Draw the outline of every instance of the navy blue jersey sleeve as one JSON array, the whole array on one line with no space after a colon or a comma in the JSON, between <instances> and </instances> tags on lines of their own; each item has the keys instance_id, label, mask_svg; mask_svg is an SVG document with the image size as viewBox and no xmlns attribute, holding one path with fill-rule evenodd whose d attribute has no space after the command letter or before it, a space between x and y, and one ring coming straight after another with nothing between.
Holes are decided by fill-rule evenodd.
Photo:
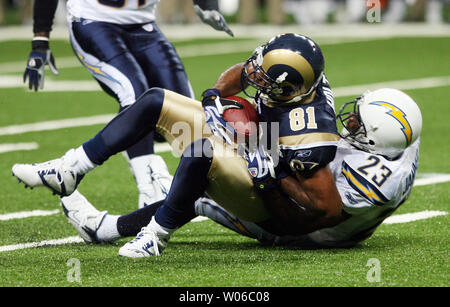
<instances>
[{"instance_id":1,"label":"navy blue jersey sleeve","mask_svg":"<svg viewBox=\"0 0 450 307\"><path fill-rule=\"evenodd\" d=\"M337 148L336 144L328 144L330 145L318 146L314 146L309 148L297 149L294 148L288 149L285 147L281 150L282 160L288 165L290 169L293 173L298 172L309 172L319 168L325 166L333 160L335 156Z\"/></svg>"},{"instance_id":2,"label":"navy blue jersey sleeve","mask_svg":"<svg viewBox=\"0 0 450 307\"><path fill-rule=\"evenodd\" d=\"M44 32L50 32L52 28L53 21L58 4L58 0L37 0L34 2L33 13L33 33Z\"/></svg>"}]
</instances>

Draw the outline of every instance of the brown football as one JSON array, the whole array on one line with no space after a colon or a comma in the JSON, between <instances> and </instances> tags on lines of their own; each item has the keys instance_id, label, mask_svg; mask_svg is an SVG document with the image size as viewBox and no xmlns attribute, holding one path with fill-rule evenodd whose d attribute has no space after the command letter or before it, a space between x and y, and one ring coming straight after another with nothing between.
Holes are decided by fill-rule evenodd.
<instances>
[{"instance_id":1,"label":"brown football","mask_svg":"<svg viewBox=\"0 0 450 307\"><path fill-rule=\"evenodd\" d=\"M251 136L258 132L258 128L259 120L258 114L254 106L247 100L241 97L237 96L230 96L225 98L239 103L244 107L241 109L228 109L224 111L223 116L224 120L228 122L235 130L238 135L244 137L246 141L250 135Z\"/></svg>"}]
</instances>

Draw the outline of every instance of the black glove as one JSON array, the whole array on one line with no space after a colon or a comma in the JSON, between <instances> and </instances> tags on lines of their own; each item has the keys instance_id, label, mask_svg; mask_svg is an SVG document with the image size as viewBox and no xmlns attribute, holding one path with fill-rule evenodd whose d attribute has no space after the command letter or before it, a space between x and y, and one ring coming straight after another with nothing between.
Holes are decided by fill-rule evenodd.
<instances>
[{"instance_id":1,"label":"black glove","mask_svg":"<svg viewBox=\"0 0 450 307\"><path fill-rule=\"evenodd\" d=\"M24 84L29 78L29 89L33 89L37 92L38 88L42 89L44 84L44 66L48 64L53 74L58 75L59 73L55 65L55 61L51 51L49 47L49 42L46 40L32 40L32 50L29 56L26 69L23 76Z\"/></svg>"}]
</instances>

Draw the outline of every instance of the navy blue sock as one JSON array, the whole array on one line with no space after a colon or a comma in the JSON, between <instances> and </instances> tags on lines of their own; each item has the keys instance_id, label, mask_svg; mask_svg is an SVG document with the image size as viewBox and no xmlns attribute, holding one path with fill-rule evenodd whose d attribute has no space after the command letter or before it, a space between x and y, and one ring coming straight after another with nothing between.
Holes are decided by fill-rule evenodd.
<instances>
[{"instance_id":1,"label":"navy blue sock","mask_svg":"<svg viewBox=\"0 0 450 307\"><path fill-rule=\"evenodd\" d=\"M186 148L181 158L177 169L168 195L163 204L157 211L155 215L155 221L162 226L171 229L175 229L180 227L187 223L196 216L195 209L195 201L199 198L204 195L208 182L207 175L211 166L213 154L213 149L209 139L199 139Z\"/></svg>"},{"instance_id":2,"label":"navy blue sock","mask_svg":"<svg viewBox=\"0 0 450 307\"><path fill-rule=\"evenodd\" d=\"M126 215L120 216L117 222L117 227L119 234L123 237L136 236L141 230L141 228L147 226L150 222L152 218L155 214L158 208L163 204L163 200L162 200L135 211Z\"/></svg>"},{"instance_id":3,"label":"navy blue sock","mask_svg":"<svg viewBox=\"0 0 450 307\"><path fill-rule=\"evenodd\" d=\"M100 165L104 162L111 156L119 152L126 150L147 136L150 132L154 131L161 111L164 100L164 91L159 88L152 88L139 97L135 103L120 113L111 121L93 138L82 145L89 159L95 164Z\"/></svg>"}]
</instances>

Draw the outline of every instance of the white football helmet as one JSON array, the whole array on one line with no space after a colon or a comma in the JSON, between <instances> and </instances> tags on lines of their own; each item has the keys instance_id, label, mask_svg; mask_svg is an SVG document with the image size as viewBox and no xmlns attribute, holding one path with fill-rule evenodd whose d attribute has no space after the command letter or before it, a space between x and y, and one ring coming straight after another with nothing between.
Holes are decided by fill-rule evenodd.
<instances>
[{"instance_id":1,"label":"white football helmet","mask_svg":"<svg viewBox=\"0 0 450 307\"><path fill-rule=\"evenodd\" d=\"M345 104L340 110L338 117L343 125L341 136L354 146L365 151L384 156L390 159L394 159L400 156L404 150L418 138L422 129L422 118L420 109L413 99L401 91L389 88L385 88L367 92L353 101ZM349 107L354 109L349 111Z\"/></svg>"}]
</instances>

